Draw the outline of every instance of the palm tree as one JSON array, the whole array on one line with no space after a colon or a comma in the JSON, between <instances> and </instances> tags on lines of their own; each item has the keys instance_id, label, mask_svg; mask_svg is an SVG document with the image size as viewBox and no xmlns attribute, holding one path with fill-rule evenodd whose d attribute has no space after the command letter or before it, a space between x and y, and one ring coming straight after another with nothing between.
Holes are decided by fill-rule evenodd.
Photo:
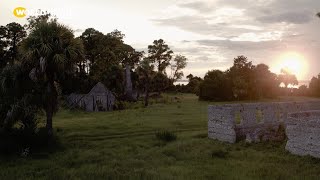
<instances>
[{"instance_id":1,"label":"palm tree","mask_svg":"<svg viewBox=\"0 0 320 180\"><path fill-rule=\"evenodd\" d=\"M75 71L75 62L83 53L83 48L80 40L74 38L73 32L68 28L54 20L49 21L43 20L35 25L31 30L30 35L22 42L21 50L23 55L22 62L24 67L30 69L30 78L38 84L42 93L42 107L46 112L46 126L49 136L53 135L52 120L53 114L57 111L58 107L57 98L58 98L57 85L65 76Z\"/></svg>"}]
</instances>

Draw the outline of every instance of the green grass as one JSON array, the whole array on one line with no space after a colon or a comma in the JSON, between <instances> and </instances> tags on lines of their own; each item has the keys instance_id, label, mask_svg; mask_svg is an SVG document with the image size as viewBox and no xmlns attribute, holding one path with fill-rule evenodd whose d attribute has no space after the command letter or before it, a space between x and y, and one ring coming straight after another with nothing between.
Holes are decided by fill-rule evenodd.
<instances>
[{"instance_id":1,"label":"green grass","mask_svg":"<svg viewBox=\"0 0 320 180\"><path fill-rule=\"evenodd\" d=\"M0 157L0 179L107 179L318 179L320 175L320 161L312 158L295 156L285 151L284 144L270 143L248 144L242 142L232 145L212 140L207 138L207 105L213 103L199 102L194 95L182 95L180 103L154 104L148 108L137 108L121 111L97 113L90 113L75 111L62 110L54 117L54 127L58 129L57 134L60 138L63 148L53 153L36 153L26 158L18 157L12 158ZM155 132L164 131L174 132L178 137L175 141L163 142L155 137Z\"/></svg>"}]
</instances>

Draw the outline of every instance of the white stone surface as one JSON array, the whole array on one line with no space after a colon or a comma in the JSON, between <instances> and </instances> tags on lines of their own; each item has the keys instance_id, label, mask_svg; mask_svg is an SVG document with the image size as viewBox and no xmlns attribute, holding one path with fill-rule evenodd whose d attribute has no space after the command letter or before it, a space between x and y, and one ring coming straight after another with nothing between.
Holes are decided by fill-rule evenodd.
<instances>
[{"instance_id":1,"label":"white stone surface","mask_svg":"<svg viewBox=\"0 0 320 180\"><path fill-rule=\"evenodd\" d=\"M277 138L278 134L277 132L282 125L285 126L288 120L288 113L305 111L308 110L320 110L320 101L312 101L308 102L288 102L266 103L252 103L238 104L216 105L212 105L208 107L208 137L214 139L222 141L231 143L235 143L239 139L246 139L251 142L257 142L261 140L270 140ZM258 121L257 113L258 111L262 111L262 117L260 117ZM294 147L295 145L290 142L288 147ZM241 120L241 123L237 123L238 120ZM312 131L317 132L317 129ZM237 114L239 114L237 118ZM310 142L313 140L309 140Z\"/></svg>"},{"instance_id":2,"label":"white stone surface","mask_svg":"<svg viewBox=\"0 0 320 180\"><path fill-rule=\"evenodd\" d=\"M320 111L306 111L308 112L293 113L289 115L286 130L286 132L288 139L286 146L286 150L294 154L299 155L309 155L315 157L320 158Z\"/></svg>"}]
</instances>

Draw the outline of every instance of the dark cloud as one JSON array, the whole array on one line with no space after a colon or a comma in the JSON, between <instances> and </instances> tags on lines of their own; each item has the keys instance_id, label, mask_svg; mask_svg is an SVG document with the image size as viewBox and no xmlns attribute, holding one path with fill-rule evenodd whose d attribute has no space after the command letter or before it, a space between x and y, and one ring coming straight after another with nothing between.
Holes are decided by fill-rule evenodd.
<instances>
[{"instance_id":1,"label":"dark cloud","mask_svg":"<svg viewBox=\"0 0 320 180\"><path fill-rule=\"evenodd\" d=\"M314 16L315 15L310 12L285 12L287 13L274 14L258 17L257 20L263 23L285 23L300 24L304 24L310 22L313 18Z\"/></svg>"},{"instance_id":2,"label":"dark cloud","mask_svg":"<svg viewBox=\"0 0 320 180\"><path fill-rule=\"evenodd\" d=\"M178 17L162 19L153 19L153 23L154 22L159 25L164 26L170 26L177 27L183 30L200 34L209 35L221 36L223 37L228 36L232 36L237 37L240 33L244 33L248 32L248 28L238 28L232 27L232 24L226 23L208 23L209 20L210 22L210 18L201 16L180 16Z\"/></svg>"},{"instance_id":3,"label":"dark cloud","mask_svg":"<svg viewBox=\"0 0 320 180\"><path fill-rule=\"evenodd\" d=\"M262 41L258 42L246 41L239 41L221 40L198 40L197 43L199 43L201 45L210 46L214 46L227 49L229 50L238 51L244 51L242 52L248 51L252 51L271 50L276 51L285 48L285 43L280 41Z\"/></svg>"}]
</instances>

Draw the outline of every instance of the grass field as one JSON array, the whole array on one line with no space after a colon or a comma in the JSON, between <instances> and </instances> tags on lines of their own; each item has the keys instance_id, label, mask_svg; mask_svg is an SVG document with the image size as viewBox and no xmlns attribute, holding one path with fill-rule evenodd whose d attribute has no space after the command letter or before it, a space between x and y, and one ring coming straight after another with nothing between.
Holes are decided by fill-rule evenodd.
<instances>
[{"instance_id":1,"label":"grass field","mask_svg":"<svg viewBox=\"0 0 320 180\"><path fill-rule=\"evenodd\" d=\"M61 141L62 147L53 153L35 153L26 158L19 157L13 158L0 157L0 179L320 179L320 161L309 157L300 157L292 155L284 150L284 143L279 144L273 143L247 144L242 142L232 145L212 140L207 138L207 108L208 102L199 102L195 95L180 95L181 103L154 104L147 108L137 108L121 111L97 113L90 113L75 111L62 110L54 117L54 126ZM176 141L166 143L156 138L155 132L163 130L174 131L177 136Z\"/></svg>"}]
</instances>

